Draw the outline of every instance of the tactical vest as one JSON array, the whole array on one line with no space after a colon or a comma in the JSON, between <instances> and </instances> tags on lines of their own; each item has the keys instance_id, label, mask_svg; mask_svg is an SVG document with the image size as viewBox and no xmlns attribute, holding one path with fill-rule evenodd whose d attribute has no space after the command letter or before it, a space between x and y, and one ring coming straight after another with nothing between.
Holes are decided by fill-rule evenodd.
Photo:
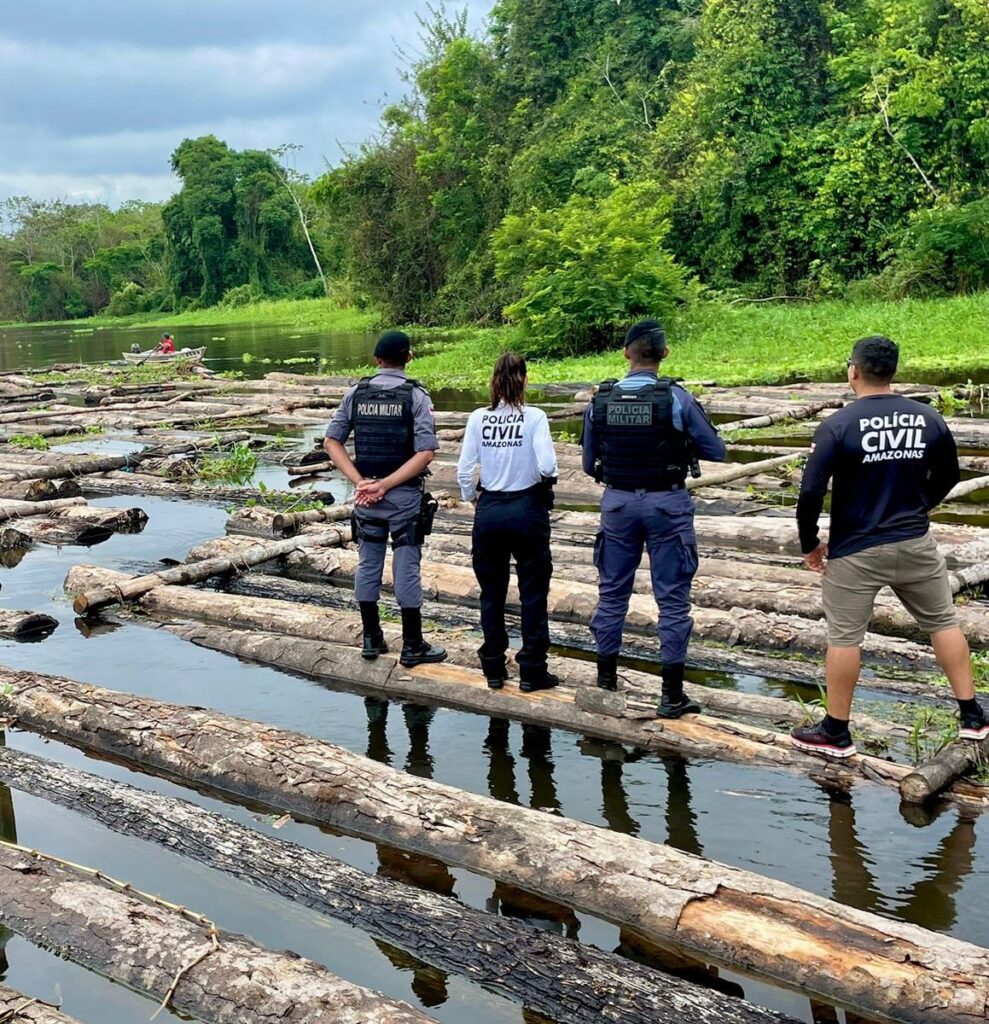
<instances>
[{"instance_id":1,"label":"tactical vest","mask_svg":"<svg viewBox=\"0 0 989 1024\"><path fill-rule=\"evenodd\" d=\"M372 378L360 379L355 390L352 409L356 467L364 478L383 478L399 468L415 454L413 401L415 388L420 386L416 380L407 380L397 387L381 387L372 383Z\"/></svg>"},{"instance_id":2,"label":"tactical vest","mask_svg":"<svg viewBox=\"0 0 989 1024\"><path fill-rule=\"evenodd\" d=\"M601 383L593 400L593 422L600 463L599 480L619 490L665 491L684 485L690 460L687 436L673 426L672 378L659 378L656 382L637 388L625 388L619 381L611 380Z\"/></svg>"}]
</instances>

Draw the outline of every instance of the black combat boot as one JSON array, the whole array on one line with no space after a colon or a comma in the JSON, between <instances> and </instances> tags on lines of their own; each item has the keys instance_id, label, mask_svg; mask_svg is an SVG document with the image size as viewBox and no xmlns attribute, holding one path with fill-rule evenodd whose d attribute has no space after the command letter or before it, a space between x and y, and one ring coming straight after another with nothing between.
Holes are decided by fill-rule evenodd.
<instances>
[{"instance_id":1,"label":"black combat boot","mask_svg":"<svg viewBox=\"0 0 989 1024\"><path fill-rule=\"evenodd\" d=\"M401 608L403 642L400 658L400 665L409 668L422 664L441 662L447 658L447 651L442 647L430 645L424 638L422 632L421 609Z\"/></svg>"},{"instance_id":2,"label":"black combat boot","mask_svg":"<svg viewBox=\"0 0 989 1024\"><path fill-rule=\"evenodd\" d=\"M387 653L388 649L380 625L378 604L374 602L360 602L359 606L362 620L363 632L363 640L362 657L368 660L373 660L383 653Z\"/></svg>"},{"instance_id":3,"label":"black combat boot","mask_svg":"<svg viewBox=\"0 0 989 1024\"><path fill-rule=\"evenodd\" d=\"M529 693L552 688L558 685L560 679L548 671L544 662L540 667L519 665L520 677L520 684L519 688L522 692Z\"/></svg>"},{"instance_id":4,"label":"black combat boot","mask_svg":"<svg viewBox=\"0 0 989 1024\"><path fill-rule=\"evenodd\" d=\"M685 663L664 663L662 667L662 695L660 704L657 710L658 717L670 719L676 719L686 714L695 714L700 713L701 707L684 694L683 686Z\"/></svg>"},{"instance_id":5,"label":"black combat boot","mask_svg":"<svg viewBox=\"0 0 989 1024\"><path fill-rule=\"evenodd\" d=\"M479 656L481 666L489 689L501 689L508 677L505 655L497 657L491 657Z\"/></svg>"},{"instance_id":6,"label":"black combat boot","mask_svg":"<svg viewBox=\"0 0 989 1024\"><path fill-rule=\"evenodd\" d=\"M597 658L597 686L602 689L610 691L617 691L618 686L617 669L617 655L604 656L599 654Z\"/></svg>"}]
</instances>

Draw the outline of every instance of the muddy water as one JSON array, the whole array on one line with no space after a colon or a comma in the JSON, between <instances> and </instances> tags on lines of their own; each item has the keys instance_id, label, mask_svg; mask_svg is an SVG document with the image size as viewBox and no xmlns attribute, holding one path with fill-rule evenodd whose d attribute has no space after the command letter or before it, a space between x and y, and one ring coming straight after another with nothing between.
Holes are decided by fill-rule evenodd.
<instances>
[{"instance_id":1,"label":"muddy water","mask_svg":"<svg viewBox=\"0 0 989 1024\"><path fill-rule=\"evenodd\" d=\"M60 629L39 645L0 641L0 663L64 675L156 698L207 706L315 735L403 770L518 804L541 808L757 871L862 908L989 945L989 818L968 819L951 807L922 821L904 821L890 790L861 785L850 800L831 798L808 779L768 769L655 756L565 733L441 709L368 699L189 645L161 630L131 621L95 632L78 628L60 585L69 566L81 561L116 567L183 557L190 546L222 533L225 511L219 506L119 497L95 501L103 505L139 504L151 517L141 535L117 536L90 550L37 547L13 569L0 569L5 605L46 611L60 619ZM268 948L289 948L320 961L342 976L412 1002L447 1024L532 1022L522 1008L459 978L427 968L361 933L151 845L120 837L83 817L19 793L0 792L3 835L79 863L88 864L206 914L227 929L246 933ZM464 871L396 855L395 851L292 822L278 834L361 867L453 894L471 905L519 917L612 950L623 944L613 926L541 903ZM9 939L0 973L9 984L42 997L62 997L66 1011L88 1024L127 1024L150 1017L151 1003L16 937ZM264 831L274 817L189 791L23 732L7 732L7 744L157 791L179 795ZM720 984L807 1021L814 1020L807 998L722 972ZM727 676L722 683L743 690L776 688L772 680ZM284 470L268 466L261 471L271 487L285 483Z\"/></svg>"}]
</instances>

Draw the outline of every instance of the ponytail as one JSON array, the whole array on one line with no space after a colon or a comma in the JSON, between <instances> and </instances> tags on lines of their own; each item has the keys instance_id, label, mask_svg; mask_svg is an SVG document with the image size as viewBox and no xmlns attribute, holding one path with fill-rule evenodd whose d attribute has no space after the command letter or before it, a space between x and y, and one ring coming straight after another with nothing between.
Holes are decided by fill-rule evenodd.
<instances>
[{"instance_id":1,"label":"ponytail","mask_svg":"<svg viewBox=\"0 0 989 1024\"><path fill-rule=\"evenodd\" d=\"M511 352L505 352L497 360L494 367L490 384L490 408L494 411L501 402L520 410L524 404L527 370L526 359Z\"/></svg>"}]
</instances>

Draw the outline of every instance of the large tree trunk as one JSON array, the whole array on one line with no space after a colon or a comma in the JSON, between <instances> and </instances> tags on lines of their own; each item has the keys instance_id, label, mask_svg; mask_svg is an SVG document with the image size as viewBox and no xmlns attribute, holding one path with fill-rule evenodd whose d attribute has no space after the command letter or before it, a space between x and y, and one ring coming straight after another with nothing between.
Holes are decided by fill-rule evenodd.
<instances>
[{"instance_id":1,"label":"large tree trunk","mask_svg":"<svg viewBox=\"0 0 989 1024\"><path fill-rule=\"evenodd\" d=\"M20 482L0 484L0 500L16 500L32 502L45 501L55 499L58 494L56 485L47 480L30 480Z\"/></svg>"},{"instance_id":2,"label":"large tree trunk","mask_svg":"<svg viewBox=\"0 0 989 1024\"><path fill-rule=\"evenodd\" d=\"M77 1020L62 1013L55 1007L38 999L26 996L4 985L0 985L0 1023L5 1024L80 1024Z\"/></svg>"},{"instance_id":3,"label":"large tree trunk","mask_svg":"<svg viewBox=\"0 0 989 1024\"><path fill-rule=\"evenodd\" d=\"M609 920L663 944L682 946L691 952L896 1021L924 1024L989 1019L989 953L975 946L833 903L783 883L579 822L505 804L403 773L309 737L213 712L176 706L32 673L7 671L0 675L0 709L26 724L174 776L259 800L314 821L455 864ZM88 893L85 906L100 915L100 901Z\"/></svg>"},{"instance_id":4,"label":"large tree trunk","mask_svg":"<svg viewBox=\"0 0 989 1024\"><path fill-rule=\"evenodd\" d=\"M17 518L45 515L56 510L76 506L86 505L85 497L67 497L44 501L0 501L0 521L4 521Z\"/></svg>"},{"instance_id":5,"label":"large tree trunk","mask_svg":"<svg viewBox=\"0 0 989 1024\"><path fill-rule=\"evenodd\" d=\"M332 506L335 499L331 491L303 490L298 491L276 490L265 490L249 486L234 486L171 482L150 474L112 471L104 474L86 476L81 482L87 494L105 496L128 495L148 495L228 503L252 500L261 504L266 500L283 502L287 505L318 500Z\"/></svg>"},{"instance_id":6,"label":"large tree trunk","mask_svg":"<svg viewBox=\"0 0 989 1024\"><path fill-rule=\"evenodd\" d=\"M762 428L783 422L810 419L826 408L835 409L840 408L846 403L841 399L830 399L809 405L796 407L723 424L719 424L718 429L723 433L741 429Z\"/></svg>"},{"instance_id":7,"label":"large tree trunk","mask_svg":"<svg viewBox=\"0 0 989 1024\"><path fill-rule=\"evenodd\" d=\"M113 508L93 506L71 506L51 513L51 518L56 521L79 522L121 533L140 533L148 522L147 513L139 507L125 508Z\"/></svg>"},{"instance_id":8,"label":"large tree trunk","mask_svg":"<svg viewBox=\"0 0 989 1024\"><path fill-rule=\"evenodd\" d=\"M236 572L278 558L307 547L316 547L341 543L341 534L336 531L324 531L319 535L296 538L243 547L230 555L182 565L143 576L130 578L125 582L108 588L92 590L78 594L72 605L77 614L91 613L109 605L134 600L156 587L165 584L185 584L202 581L217 575Z\"/></svg>"},{"instance_id":9,"label":"large tree trunk","mask_svg":"<svg viewBox=\"0 0 989 1024\"><path fill-rule=\"evenodd\" d=\"M0 749L0 779L10 786L85 814L123 835L148 840L312 909L365 930L436 967L459 974L552 1019L571 1024L597 1024L610 1019L626 1024L782 1024L791 1019L646 968L626 959L465 905L457 900L380 876L372 876L333 858L248 827L183 800L159 795L9 749Z\"/></svg>"},{"instance_id":10,"label":"large tree trunk","mask_svg":"<svg viewBox=\"0 0 989 1024\"><path fill-rule=\"evenodd\" d=\"M34 518L23 518L18 521L18 528L30 537L36 542L57 546L74 545L89 547L102 543L112 536L114 530L97 524L84 521L60 520L40 517Z\"/></svg>"},{"instance_id":11,"label":"large tree trunk","mask_svg":"<svg viewBox=\"0 0 989 1024\"><path fill-rule=\"evenodd\" d=\"M267 952L240 936L217 932L215 945L205 924L161 905L124 893L90 875L10 847L0 846L0 920L9 928L123 984L162 1000L170 993L169 1005L212 1024L421 1024L434 1020L408 1006L338 978L320 965L290 953Z\"/></svg>"}]
</instances>

